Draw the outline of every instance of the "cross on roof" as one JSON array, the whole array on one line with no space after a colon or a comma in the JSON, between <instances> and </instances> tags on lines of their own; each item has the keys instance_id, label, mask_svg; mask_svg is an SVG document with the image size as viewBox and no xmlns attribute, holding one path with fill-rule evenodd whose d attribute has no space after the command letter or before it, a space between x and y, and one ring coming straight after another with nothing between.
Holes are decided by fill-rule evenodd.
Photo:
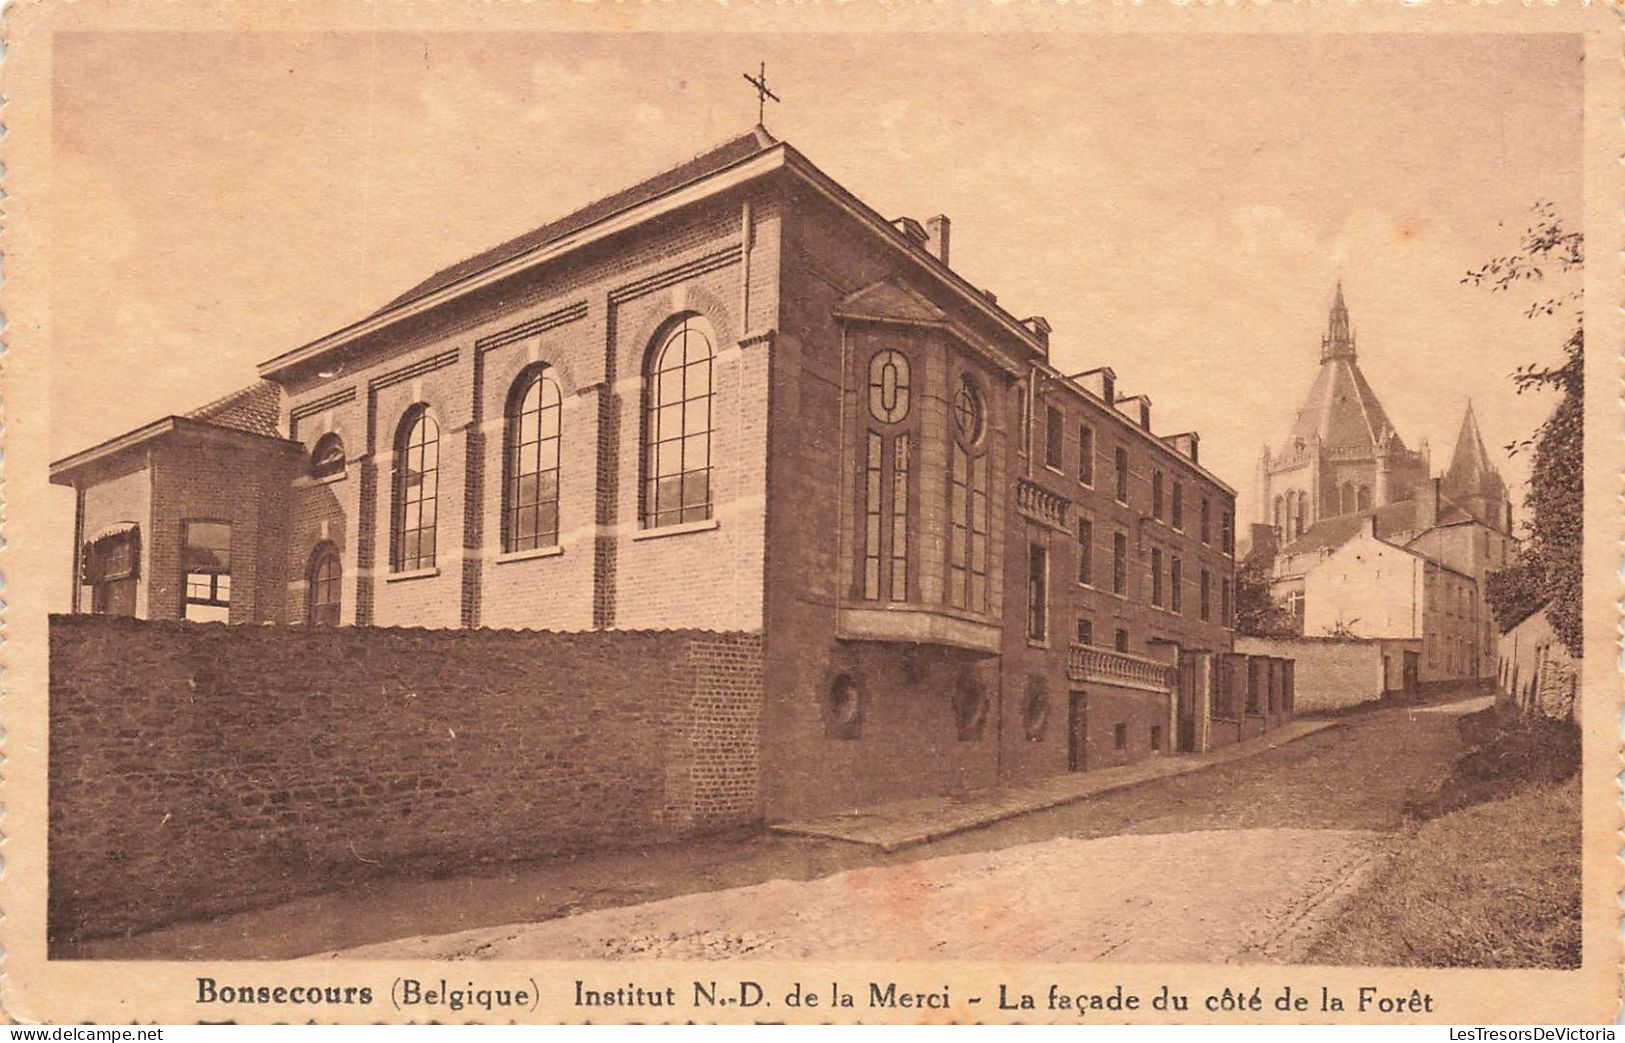
<instances>
[{"instance_id":1,"label":"cross on roof","mask_svg":"<svg viewBox=\"0 0 1625 1043\"><path fill-rule=\"evenodd\" d=\"M758 125L762 125L765 112L765 101L769 99L779 102L781 101L768 86L765 74L765 61L760 66L758 77L752 77L748 74L743 74L743 78L755 88L758 95Z\"/></svg>"}]
</instances>

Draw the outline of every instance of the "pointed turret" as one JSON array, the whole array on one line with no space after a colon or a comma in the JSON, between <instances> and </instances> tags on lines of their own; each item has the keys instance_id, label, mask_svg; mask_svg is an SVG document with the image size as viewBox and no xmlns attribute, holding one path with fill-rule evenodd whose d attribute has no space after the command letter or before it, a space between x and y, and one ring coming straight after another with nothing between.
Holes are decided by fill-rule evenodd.
<instances>
[{"instance_id":1,"label":"pointed turret","mask_svg":"<svg viewBox=\"0 0 1625 1043\"><path fill-rule=\"evenodd\" d=\"M1357 364L1348 311L1339 281L1330 314L1327 333L1322 338L1319 373L1283 447L1284 455L1290 455L1300 446L1306 450L1317 440L1324 446L1335 449L1352 447L1373 448L1386 435L1393 434L1393 427ZM1396 450L1405 451L1403 443L1395 433L1393 439Z\"/></svg>"},{"instance_id":2,"label":"pointed turret","mask_svg":"<svg viewBox=\"0 0 1625 1043\"><path fill-rule=\"evenodd\" d=\"M1336 287L1335 298L1329 314L1327 333L1323 336L1321 357L1322 361L1337 358L1345 358L1353 361L1356 357L1355 342L1340 279Z\"/></svg>"},{"instance_id":3,"label":"pointed turret","mask_svg":"<svg viewBox=\"0 0 1625 1043\"><path fill-rule=\"evenodd\" d=\"M1497 500L1505 497L1504 483L1484 444L1472 405L1469 400L1450 463L1444 475L1443 489L1446 495L1459 500L1478 498Z\"/></svg>"}]
</instances>

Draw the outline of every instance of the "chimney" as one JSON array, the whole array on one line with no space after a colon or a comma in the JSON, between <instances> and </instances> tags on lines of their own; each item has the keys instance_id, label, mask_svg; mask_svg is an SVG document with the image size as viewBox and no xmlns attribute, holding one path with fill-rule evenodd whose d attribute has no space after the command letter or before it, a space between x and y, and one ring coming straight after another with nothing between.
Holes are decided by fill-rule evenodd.
<instances>
[{"instance_id":1,"label":"chimney","mask_svg":"<svg viewBox=\"0 0 1625 1043\"><path fill-rule=\"evenodd\" d=\"M924 247L928 241L928 234L925 228L917 221L911 217L903 216L892 220L893 225L900 230L913 245Z\"/></svg>"},{"instance_id":2,"label":"chimney","mask_svg":"<svg viewBox=\"0 0 1625 1043\"><path fill-rule=\"evenodd\" d=\"M1441 478L1434 477L1428 485L1424 485L1418 492L1416 500L1417 507L1415 523L1416 532L1420 533L1436 526L1439 518L1441 491Z\"/></svg>"},{"instance_id":3,"label":"chimney","mask_svg":"<svg viewBox=\"0 0 1625 1043\"><path fill-rule=\"evenodd\" d=\"M932 253L945 265L950 264L950 221L947 216L939 214L928 219L926 223L927 237L927 249Z\"/></svg>"},{"instance_id":4,"label":"chimney","mask_svg":"<svg viewBox=\"0 0 1625 1043\"><path fill-rule=\"evenodd\" d=\"M981 289L980 292L987 301L992 304L997 304L998 299L996 294L992 290L986 289Z\"/></svg>"},{"instance_id":5,"label":"chimney","mask_svg":"<svg viewBox=\"0 0 1625 1043\"><path fill-rule=\"evenodd\" d=\"M1022 325L1026 327L1047 349L1049 345L1049 336L1052 330L1051 326L1043 316L1032 316L1021 320Z\"/></svg>"}]
</instances>

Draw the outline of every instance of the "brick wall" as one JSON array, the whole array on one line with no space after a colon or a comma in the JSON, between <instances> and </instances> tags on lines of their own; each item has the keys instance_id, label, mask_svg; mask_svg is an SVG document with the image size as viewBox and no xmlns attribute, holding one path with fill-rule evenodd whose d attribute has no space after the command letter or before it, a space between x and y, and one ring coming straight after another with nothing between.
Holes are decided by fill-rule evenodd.
<instances>
[{"instance_id":1,"label":"brick wall","mask_svg":"<svg viewBox=\"0 0 1625 1043\"><path fill-rule=\"evenodd\" d=\"M760 637L699 631L585 633L242 627L58 615L51 624L50 921L53 942L131 931L277 902L367 878L406 873L447 873L591 848L656 842L759 819L757 746L761 700Z\"/></svg>"}]
</instances>

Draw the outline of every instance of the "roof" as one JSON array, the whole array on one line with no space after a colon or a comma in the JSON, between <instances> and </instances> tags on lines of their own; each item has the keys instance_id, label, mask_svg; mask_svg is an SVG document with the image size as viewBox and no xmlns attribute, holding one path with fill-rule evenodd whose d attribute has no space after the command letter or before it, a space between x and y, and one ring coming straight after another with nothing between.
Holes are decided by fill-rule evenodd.
<instances>
[{"instance_id":1,"label":"roof","mask_svg":"<svg viewBox=\"0 0 1625 1043\"><path fill-rule=\"evenodd\" d=\"M777 141L761 125L680 164L556 219L440 270L395 298L373 314L380 314L407 302L444 288L469 275L534 249L557 241L610 215L637 205L687 183L707 177L775 145Z\"/></svg>"},{"instance_id":2,"label":"roof","mask_svg":"<svg viewBox=\"0 0 1625 1043\"><path fill-rule=\"evenodd\" d=\"M272 449L278 452L303 452L303 444L279 436L198 417L171 415L157 420L51 463L48 469L49 482L61 485L72 484L76 475L88 467L145 447L171 436L206 440L219 444ZM202 408L206 410L216 408L234 396Z\"/></svg>"},{"instance_id":3,"label":"roof","mask_svg":"<svg viewBox=\"0 0 1625 1043\"><path fill-rule=\"evenodd\" d=\"M1372 517L1377 519L1377 534L1378 539L1414 530L1417 505L1412 499L1388 504L1372 510L1336 516L1318 522L1302 535L1280 549L1279 554L1285 556L1309 553L1337 548L1368 528Z\"/></svg>"},{"instance_id":4,"label":"roof","mask_svg":"<svg viewBox=\"0 0 1625 1043\"><path fill-rule=\"evenodd\" d=\"M186 419L203 421L216 426L268 437L281 437L280 424L281 387L271 382L262 380L182 415Z\"/></svg>"},{"instance_id":5,"label":"roof","mask_svg":"<svg viewBox=\"0 0 1625 1043\"><path fill-rule=\"evenodd\" d=\"M1323 340L1320 369L1303 406L1299 409L1283 449L1289 454L1300 441L1307 444L1317 441L1326 448L1373 447L1388 437L1397 449L1405 448L1357 363L1347 309L1340 281L1328 321L1328 332Z\"/></svg>"},{"instance_id":6,"label":"roof","mask_svg":"<svg viewBox=\"0 0 1625 1043\"><path fill-rule=\"evenodd\" d=\"M1307 444L1317 439L1328 448L1374 446L1387 435L1398 449L1404 445L1353 357L1333 356L1324 360L1303 406L1299 409L1285 447L1290 450L1300 438Z\"/></svg>"},{"instance_id":7,"label":"roof","mask_svg":"<svg viewBox=\"0 0 1625 1043\"><path fill-rule=\"evenodd\" d=\"M1465 497L1480 496L1492 496L1504 493L1504 483L1484 444L1470 400L1458 436L1453 456L1444 476L1444 487L1453 494Z\"/></svg>"}]
</instances>

